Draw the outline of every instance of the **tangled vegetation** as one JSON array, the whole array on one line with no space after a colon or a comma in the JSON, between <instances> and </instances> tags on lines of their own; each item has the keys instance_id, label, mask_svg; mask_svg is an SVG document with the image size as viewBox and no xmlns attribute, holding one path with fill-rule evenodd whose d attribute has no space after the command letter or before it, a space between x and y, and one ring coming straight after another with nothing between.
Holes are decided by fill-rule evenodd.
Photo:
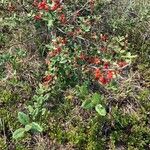
<instances>
[{"instance_id":1,"label":"tangled vegetation","mask_svg":"<svg viewBox=\"0 0 150 150\"><path fill-rule=\"evenodd\" d=\"M28 150L32 149L43 150L135 150L146 150L150 149L150 58L150 4L148 0L139 1L141 0L80 0L69 1L63 0L2 0L0 4L0 12L1 16L0 33L0 149L5 150Z\"/></svg>"}]
</instances>

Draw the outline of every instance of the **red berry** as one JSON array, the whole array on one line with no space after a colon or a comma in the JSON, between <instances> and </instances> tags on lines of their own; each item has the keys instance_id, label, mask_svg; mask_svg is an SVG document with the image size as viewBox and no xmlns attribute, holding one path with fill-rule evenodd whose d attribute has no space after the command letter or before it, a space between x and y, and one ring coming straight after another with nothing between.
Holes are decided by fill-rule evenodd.
<instances>
[{"instance_id":1,"label":"red berry","mask_svg":"<svg viewBox=\"0 0 150 150\"><path fill-rule=\"evenodd\" d=\"M109 82L106 78L102 76L102 77L99 78L99 81L100 83L105 85L106 84Z\"/></svg>"},{"instance_id":2,"label":"red berry","mask_svg":"<svg viewBox=\"0 0 150 150\"><path fill-rule=\"evenodd\" d=\"M104 69L108 69L109 67L109 62L105 62L103 67Z\"/></svg>"},{"instance_id":3,"label":"red berry","mask_svg":"<svg viewBox=\"0 0 150 150\"><path fill-rule=\"evenodd\" d=\"M96 70L94 72L95 79L98 80L102 74L101 73L100 69L98 68L96 68Z\"/></svg>"},{"instance_id":4,"label":"red berry","mask_svg":"<svg viewBox=\"0 0 150 150\"><path fill-rule=\"evenodd\" d=\"M102 35L101 33L100 38L101 40L105 42L108 40L108 35L104 34L106 35Z\"/></svg>"},{"instance_id":5,"label":"red berry","mask_svg":"<svg viewBox=\"0 0 150 150\"><path fill-rule=\"evenodd\" d=\"M49 9L47 4L46 1L47 0L43 0L43 1L38 3L38 9L40 10L44 9L44 10L48 11L48 9Z\"/></svg>"},{"instance_id":6,"label":"red berry","mask_svg":"<svg viewBox=\"0 0 150 150\"><path fill-rule=\"evenodd\" d=\"M109 70L108 69L107 75L107 79L110 80L113 78L113 71Z\"/></svg>"},{"instance_id":7,"label":"red berry","mask_svg":"<svg viewBox=\"0 0 150 150\"><path fill-rule=\"evenodd\" d=\"M85 60L85 55L81 53L80 55L80 59L83 60Z\"/></svg>"},{"instance_id":8,"label":"red berry","mask_svg":"<svg viewBox=\"0 0 150 150\"><path fill-rule=\"evenodd\" d=\"M60 14L62 15L59 17L60 22L64 24L66 23L66 18L64 14Z\"/></svg>"},{"instance_id":9,"label":"red berry","mask_svg":"<svg viewBox=\"0 0 150 150\"><path fill-rule=\"evenodd\" d=\"M34 1L32 5L34 6L38 6L38 2L39 1L35 0Z\"/></svg>"},{"instance_id":10,"label":"red berry","mask_svg":"<svg viewBox=\"0 0 150 150\"><path fill-rule=\"evenodd\" d=\"M35 20L39 20L42 19L42 15L40 14L39 14L35 16L34 17Z\"/></svg>"},{"instance_id":11,"label":"red berry","mask_svg":"<svg viewBox=\"0 0 150 150\"><path fill-rule=\"evenodd\" d=\"M118 64L118 66L122 68L123 67L128 64L124 61L120 61L116 63Z\"/></svg>"},{"instance_id":12,"label":"red berry","mask_svg":"<svg viewBox=\"0 0 150 150\"><path fill-rule=\"evenodd\" d=\"M50 75L45 75L47 76L43 77L42 82L48 82L52 80L52 76L49 74Z\"/></svg>"},{"instance_id":13,"label":"red berry","mask_svg":"<svg viewBox=\"0 0 150 150\"><path fill-rule=\"evenodd\" d=\"M98 58L94 58L93 63L97 65L100 64L100 59Z\"/></svg>"},{"instance_id":14,"label":"red berry","mask_svg":"<svg viewBox=\"0 0 150 150\"><path fill-rule=\"evenodd\" d=\"M45 5L44 10L48 12L49 10L49 6L47 5Z\"/></svg>"},{"instance_id":15,"label":"red berry","mask_svg":"<svg viewBox=\"0 0 150 150\"><path fill-rule=\"evenodd\" d=\"M51 11L53 11L57 10L60 6L60 4L59 3L55 3L54 6L51 7Z\"/></svg>"},{"instance_id":16,"label":"red berry","mask_svg":"<svg viewBox=\"0 0 150 150\"><path fill-rule=\"evenodd\" d=\"M58 55L61 51L61 48L59 47L55 50Z\"/></svg>"}]
</instances>

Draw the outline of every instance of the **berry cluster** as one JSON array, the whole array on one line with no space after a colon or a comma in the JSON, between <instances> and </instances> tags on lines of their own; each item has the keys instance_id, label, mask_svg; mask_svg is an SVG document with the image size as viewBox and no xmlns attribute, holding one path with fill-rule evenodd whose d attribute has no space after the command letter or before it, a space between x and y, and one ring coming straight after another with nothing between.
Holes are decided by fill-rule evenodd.
<instances>
[{"instance_id":1,"label":"berry cluster","mask_svg":"<svg viewBox=\"0 0 150 150\"><path fill-rule=\"evenodd\" d=\"M35 20L39 20L42 19L42 13L41 15L40 11L50 12L48 11L56 11L57 9L58 12L62 12L61 11L63 7L60 2L60 0L51 0L51 4L48 4L46 0L43 0L39 2L38 0L34 0L33 4L34 8L35 6L39 12L34 17ZM67 22L66 21L65 15L63 14L61 14L59 18L59 20L63 23Z\"/></svg>"},{"instance_id":2,"label":"berry cluster","mask_svg":"<svg viewBox=\"0 0 150 150\"><path fill-rule=\"evenodd\" d=\"M120 70L124 69L122 68L128 64L125 60L121 60L120 57L118 58L112 55L119 55L119 52L117 52L114 50L109 48L109 39L108 35L102 35L101 33L100 37L100 40L102 44L102 47L100 49L100 56L97 55L93 56L89 56L83 53L80 53L79 59L87 64L92 65L94 69L93 72L94 78L101 84L105 84L103 85L110 83L113 79L117 77L117 74L119 74L123 72ZM110 59L108 60L104 58L108 56L110 56Z\"/></svg>"}]
</instances>

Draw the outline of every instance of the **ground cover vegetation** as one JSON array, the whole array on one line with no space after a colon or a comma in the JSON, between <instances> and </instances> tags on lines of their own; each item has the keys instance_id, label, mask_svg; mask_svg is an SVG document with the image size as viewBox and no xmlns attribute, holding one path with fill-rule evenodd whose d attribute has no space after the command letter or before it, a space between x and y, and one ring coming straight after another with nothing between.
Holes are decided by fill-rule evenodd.
<instances>
[{"instance_id":1,"label":"ground cover vegetation","mask_svg":"<svg viewBox=\"0 0 150 150\"><path fill-rule=\"evenodd\" d=\"M150 150L150 60L150 2L146 0L78 0L1 0L0 5L0 64L0 149L5 150L76 150Z\"/></svg>"}]
</instances>

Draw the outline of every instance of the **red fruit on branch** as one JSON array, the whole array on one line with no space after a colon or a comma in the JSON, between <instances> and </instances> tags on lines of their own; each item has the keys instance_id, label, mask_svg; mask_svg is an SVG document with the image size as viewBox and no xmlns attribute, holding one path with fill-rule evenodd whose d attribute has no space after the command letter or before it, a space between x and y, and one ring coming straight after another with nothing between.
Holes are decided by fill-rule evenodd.
<instances>
[{"instance_id":1,"label":"red fruit on branch","mask_svg":"<svg viewBox=\"0 0 150 150\"><path fill-rule=\"evenodd\" d=\"M96 68L94 72L95 79L98 80L102 74L101 73L100 69L98 68Z\"/></svg>"},{"instance_id":2,"label":"red fruit on branch","mask_svg":"<svg viewBox=\"0 0 150 150\"><path fill-rule=\"evenodd\" d=\"M48 12L49 10L49 6L47 5L45 5L44 10Z\"/></svg>"},{"instance_id":3,"label":"red fruit on branch","mask_svg":"<svg viewBox=\"0 0 150 150\"><path fill-rule=\"evenodd\" d=\"M61 47L59 47L50 52L49 53L48 55L51 57L54 57L61 52L62 48L61 50Z\"/></svg>"},{"instance_id":4,"label":"red fruit on branch","mask_svg":"<svg viewBox=\"0 0 150 150\"><path fill-rule=\"evenodd\" d=\"M44 76L42 80L42 82L48 82L52 80L54 78L49 74L45 76Z\"/></svg>"},{"instance_id":5,"label":"red fruit on branch","mask_svg":"<svg viewBox=\"0 0 150 150\"><path fill-rule=\"evenodd\" d=\"M82 53L80 55L80 59L84 61L86 60L86 56Z\"/></svg>"},{"instance_id":6,"label":"red fruit on branch","mask_svg":"<svg viewBox=\"0 0 150 150\"><path fill-rule=\"evenodd\" d=\"M34 1L32 5L34 6L38 6L38 2L39 1L35 0Z\"/></svg>"},{"instance_id":7,"label":"red fruit on branch","mask_svg":"<svg viewBox=\"0 0 150 150\"><path fill-rule=\"evenodd\" d=\"M120 68L124 67L124 66L128 64L124 61L118 61L117 63Z\"/></svg>"},{"instance_id":8,"label":"red fruit on branch","mask_svg":"<svg viewBox=\"0 0 150 150\"><path fill-rule=\"evenodd\" d=\"M54 51L52 51L48 53L49 57L55 57L57 53L56 53L55 49Z\"/></svg>"},{"instance_id":9,"label":"red fruit on branch","mask_svg":"<svg viewBox=\"0 0 150 150\"><path fill-rule=\"evenodd\" d=\"M104 34L105 35L101 34L100 37L101 40L105 42L108 40L108 35Z\"/></svg>"},{"instance_id":10,"label":"red fruit on branch","mask_svg":"<svg viewBox=\"0 0 150 150\"><path fill-rule=\"evenodd\" d=\"M62 15L59 17L60 22L63 24L65 24L67 20L66 19L65 15L64 14L60 14Z\"/></svg>"},{"instance_id":11,"label":"red fruit on branch","mask_svg":"<svg viewBox=\"0 0 150 150\"><path fill-rule=\"evenodd\" d=\"M61 48L59 47L55 49L55 50L58 55L61 51Z\"/></svg>"},{"instance_id":12,"label":"red fruit on branch","mask_svg":"<svg viewBox=\"0 0 150 150\"><path fill-rule=\"evenodd\" d=\"M105 62L103 67L104 69L108 69L110 64L108 63L110 62Z\"/></svg>"},{"instance_id":13,"label":"red fruit on branch","mask_svg":"<svg viewBox=\"0 0 150 150\"><path fill-rule=\"evenodd\" d=\"M40 14L36 15L34 17L35 20L41 20L42 19L42 15Z\"/></svg>"},{"instance_id":14,"label":"red fruit on branch","mask_svg":"<svg viewBox=\"0 0 150 150\"><path fill-rule=\"evenodd\" d=\"M101 62L99 58L94 58L93 60L93 64L97 64L96 65L100 64L100 62Z\"/></svg>"},{"instance_id":15,"label":"red fruit on branch","mask_svg":"<svg viewBox=\"0 0 150 150\"><path fill-rule=\"evenodd\" d=\"M113 77L113 71L112 70L108 70L106 78L109 80L111 80Z\"/></svg>"},{"instance_id":16,"label":"red fruit on branch","mask_svg":"<svg viewBox=\"0 0 150 150\"><path fill-rule=\"evenodd\" d=\"M67 39L65 38L64 37L61 41L61 42L64 46L67 42Z\"/></svg>"},{"instance_id":17,"label":"red fruit on branch","mask_svg":"<svg viewBox=\"0 0 150 150\"><path fill-rule=\"evenodd\" d=\"M103 77L100 77L98 81L100 82L98 83L104 84L104 85L108 83L109 82L106 78L102 76Z\"/></svg>"},{"instance_id":18,"label":"red fruit on branch","mask_svg":"<svg viewBox=\"0 0 150 150\"><path fill-rule=\"evenodd\" d=\"M41 1L43 2L39 2L37 6L39 10L44 10L48 11L49 9L49 7L46 1L46 0Z\"/></svg>"},{"instance_id":19,"label":"red fruit on branch","mask_svg":"<svg viewBox=\"0 0 150 150\"><path fill-rule=\"evenodd\" d=\"M47 1L41 1L43 2L39 2L37 7L38 7L39 10L41 10L45 8L46 2Z\"/></svg>"},{"instance_id":20,"label":"red fruit on branch","mask_svg":"<svg viewBox=\"0 0 150 150\"><path fill-rule=\"evenodd\" d=\"M15 6L10 2L8 5L8 11L12 12L13 11L15 10Z\"/></svg>"},{"instance_id":21,"label":"red fruit on branch","mask_svg":"<svg viewBox=\"0 0 150 150\"><path fill-rule=\"evenodd\" d=\"M60 7L60 3L56 3L51 7L51 11L55 11L56 10Z\"/></svg>"}]
</instances>

